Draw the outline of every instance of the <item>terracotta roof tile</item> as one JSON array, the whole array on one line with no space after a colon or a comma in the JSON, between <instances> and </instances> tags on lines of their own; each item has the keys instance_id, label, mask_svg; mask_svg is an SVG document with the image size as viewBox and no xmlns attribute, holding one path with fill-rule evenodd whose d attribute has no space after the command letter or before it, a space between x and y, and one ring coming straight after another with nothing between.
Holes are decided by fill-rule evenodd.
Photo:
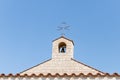
<instances>
[{"instance_id":1,"label":"terracotta roof tile","mask_svg":"<svg viewBox=\"0 0 120 80\"><path fill-rule=\"evenodd\" d=\"M89 73L86 75L82 73L81 73L77 75L74 73L73 73L69 75L65 73L61 75L58 73L57 73L53 75L50 73L49 73L45 75L41 73L38 75L33 74L29 75L25 74L24 75L16 74L15 75L10 73L11 74L6 75L4 74L0 74L0 77L50 77L48 76L53 77L120 77L120 74L116 73L111 74L107 73L103 74L103 75L99 73L98 73L94 75L91 73Z\"/></svg>"}]
</instances>

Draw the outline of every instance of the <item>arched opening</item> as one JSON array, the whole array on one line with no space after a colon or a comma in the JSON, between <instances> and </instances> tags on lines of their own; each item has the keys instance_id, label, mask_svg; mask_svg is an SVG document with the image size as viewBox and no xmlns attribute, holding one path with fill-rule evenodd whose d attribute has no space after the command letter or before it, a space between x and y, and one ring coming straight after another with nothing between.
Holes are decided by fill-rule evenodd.
<instances>
[{"instance_id":1,"label":"arched opening","mask_svg":"<svg viewBox=\"0 0 120 80\"><path fill-rule=\"evenodd\" d=\"M59 53L66 53L66 44L63 42L62 41L59 45Z\"/></svg>"}]
</instances>

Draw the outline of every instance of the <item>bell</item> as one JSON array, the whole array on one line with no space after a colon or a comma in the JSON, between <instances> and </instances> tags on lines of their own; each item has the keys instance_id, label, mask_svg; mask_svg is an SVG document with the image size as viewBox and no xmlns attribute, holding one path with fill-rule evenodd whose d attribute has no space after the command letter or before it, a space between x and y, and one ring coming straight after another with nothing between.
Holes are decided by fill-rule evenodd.
<instances>
[{"instance_id":1,"label":"bell","mask_svg":"<svg viewBox=\"0 0 120 80\"><path fill-rule=\"evenodd\" d=\"M66 48L62 47L61 52L64 53L65 53L65 49Z\"/></svg>"}]
</instances>

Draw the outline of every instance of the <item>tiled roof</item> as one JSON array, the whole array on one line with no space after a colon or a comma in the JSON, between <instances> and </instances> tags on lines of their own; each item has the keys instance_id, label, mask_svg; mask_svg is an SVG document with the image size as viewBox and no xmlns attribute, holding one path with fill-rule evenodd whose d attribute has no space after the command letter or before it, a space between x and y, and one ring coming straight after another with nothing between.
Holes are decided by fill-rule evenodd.
<instances>
[{"instance_id":1,"label":"tiled roof","mask_svg":"<svg viewBox=\"0 0 120 80\"><path fill-rule=\"evenodd\" d=\"M54 75L50 73L49 73L45 75L41 73L38 75L33 74L29 75L25 74L24 75L16 74L15 75L11 74L6 75L4 74L0 74L0 77L120 77L120 74L116 73L111 74L107 73L103 74L103 75L98 73L93 75L92 73L89 73L85 75L86 74L81 73L77 75L74 73L69 75L65 73L61 75L58 73L54 74Z\"/></svg>"}]
</instances>

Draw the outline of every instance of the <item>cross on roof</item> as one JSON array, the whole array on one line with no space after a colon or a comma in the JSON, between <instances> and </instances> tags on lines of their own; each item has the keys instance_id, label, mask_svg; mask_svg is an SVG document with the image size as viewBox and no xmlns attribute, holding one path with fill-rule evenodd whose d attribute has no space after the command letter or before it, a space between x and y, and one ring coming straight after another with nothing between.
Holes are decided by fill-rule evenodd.
<instances>
[{"instance_id":1,"label":"cross on roof","mask_svg":"<svg viewBox=\"0 0 120 80\"><path fill-rule=\"evenodd\" d=\"M60 26L59 25L57 30L62 32L61 33L62 36L65 35L65 30L69 30L69 27L71 26L67 25L64 21Z\"/></svg>"}]
</instances>

